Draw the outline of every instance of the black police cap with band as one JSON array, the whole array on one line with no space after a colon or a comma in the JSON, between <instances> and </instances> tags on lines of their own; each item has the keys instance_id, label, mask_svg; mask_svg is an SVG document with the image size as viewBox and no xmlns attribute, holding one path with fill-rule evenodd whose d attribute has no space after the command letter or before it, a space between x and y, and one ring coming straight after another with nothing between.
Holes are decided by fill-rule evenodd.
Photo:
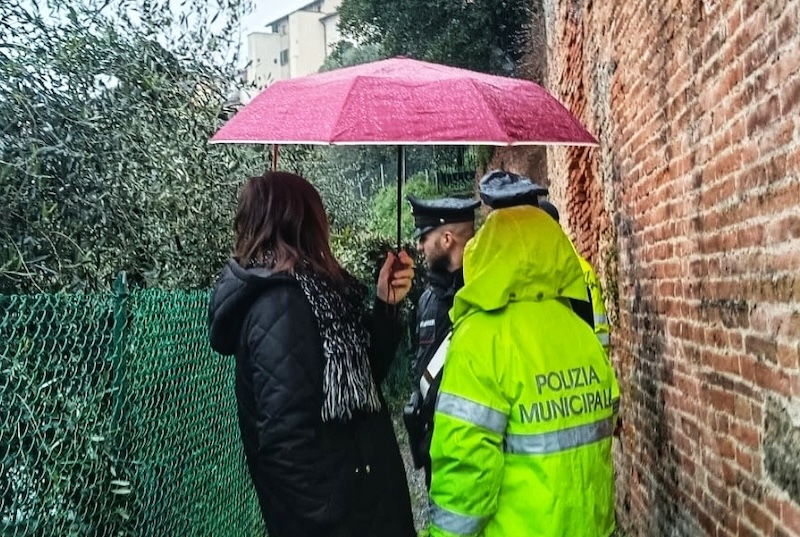
<instances>
[{"instance_id":1,"label":"black police cap with band","mask_svg":"<svg viewBox=\"0 0 800 537\"><path fill-rule=\"evenodd\" d=\"M474 222L474 210L481 205L477 200L458 198L445 198L425 200L408 195L407 199L411 207L411 211L415 221L415 228L414 237L418 239L435 228L445 224L467 222Z\"/></svg>"},{"instance_id":2,"label":"black police cap with band","mask_svg":"<svg viewBox=\"0 0 800 537\"><path fill-rule=\"evenodd\" d=\"M488 173L481 179L479 184L480 196L484 203L493 209L498 209L522 205L538 206L539 197L548 195L548 189L532 182L529 178L501 170L495 170Z\"/></svg>"}]
</instances>

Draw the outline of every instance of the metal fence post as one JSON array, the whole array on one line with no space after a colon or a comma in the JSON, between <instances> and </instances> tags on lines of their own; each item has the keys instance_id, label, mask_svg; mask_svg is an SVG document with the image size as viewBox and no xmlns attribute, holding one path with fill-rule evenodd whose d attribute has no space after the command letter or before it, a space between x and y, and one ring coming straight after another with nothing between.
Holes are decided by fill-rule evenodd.
<instances>
[{"instance_id":1,"label":"metal fence post","mask_svg":"<svg viewBox=\"0 0 800 537\"><path fill-rule=\"evenodd\" d=\"M112 423L112 429L116 434L125 399L126 383L126 365L125 350L127 338L128 312L128 305L129 291L127 283L127 276L125 272L119 272L114 284L114 309L113 332L113 359L114 377L113 382L114 404Z\"/></svg>"}]
</instances>

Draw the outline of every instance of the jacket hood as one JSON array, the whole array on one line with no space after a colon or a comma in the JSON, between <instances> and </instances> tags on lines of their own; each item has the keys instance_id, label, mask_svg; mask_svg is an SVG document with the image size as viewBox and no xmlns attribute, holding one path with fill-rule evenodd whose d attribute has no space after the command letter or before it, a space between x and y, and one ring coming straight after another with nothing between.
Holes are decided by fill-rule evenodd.
<instances>
[{"instance_id":1,"label":"jacket hood","mask_svg":"<svg viewBox=\"0 0 800 537\"><path fill-rule=\"evenodd\" d=\"M515 301L543 301L561 297L587 301L587 293L580 264L571 242L558 224L541 209L531 206L518 206L492 211L476 235L466 246L464 258L464 287L456 294L451 317L454 324L475 310L492 311L503 308L509 303Z\"/></svg>"},{"instance_id":2,"label":"jacket hood","mask_svg":"<svg viewBox=\"0 0 800 537\"><path fill-rule=\"evenodd\" d=\"M209 308L209 335L212 348L219 353L225 355L232 355L236 350L244 320L251 306L264 290L270 286L289 283L295 280L286 273L276 273L268 269L260 267L243 269L235 259L230 259L223 268L211 296Z\"/></svg>"}]
</instances>

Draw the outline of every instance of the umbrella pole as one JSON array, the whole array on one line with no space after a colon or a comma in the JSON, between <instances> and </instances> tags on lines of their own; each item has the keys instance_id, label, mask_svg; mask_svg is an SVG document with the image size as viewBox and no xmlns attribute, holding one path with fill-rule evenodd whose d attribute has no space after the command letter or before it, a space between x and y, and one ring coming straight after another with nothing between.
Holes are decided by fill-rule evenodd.
<instances>
[{"instance_id":1,"label":"umbrella pole","mask_svg":"<svg viewBox=\"0 0 800 537\"><path fill-rule=\"evenodd\" d=\"M273 172L277 171L277 167L279 150L279 145L277 144L273 144L272 147L272 170Z\"/></svg>"},{"instance_id":2,"label":"umbrella pole","mask_svg":"<svg viewBox=\"0 0 800 537\"><path fill-rule=\"evenodd\" d=\"M403 201L402 200L403 187L406 180L405 146L401 145L398 145L397 152L397 203L396 207L397 227L396 229L397 233L397 253L399 254L402 244L402 227L401 218Z\"/></svg>"}]
</instances>

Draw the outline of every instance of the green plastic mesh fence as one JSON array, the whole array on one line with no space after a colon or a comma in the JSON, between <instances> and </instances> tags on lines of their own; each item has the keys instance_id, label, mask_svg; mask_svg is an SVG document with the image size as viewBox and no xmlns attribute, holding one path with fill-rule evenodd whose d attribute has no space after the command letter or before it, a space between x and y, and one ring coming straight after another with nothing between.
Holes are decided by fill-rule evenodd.
<instances>
[{"instance_id":1,"label":"green plastic mesh fence","mask_svg":"<svg viewBox=\"0 0 800 537\"><path fill-rule=\"evenodd\" d=\"M233 360L216 355L208 346L206 323L208 292L140 290L127 294L121 286L116 294L0 296L0 536L265 536L265 532L250 481L246 474L236 420L233 392Z\"/></svg>"}]
</instances>

